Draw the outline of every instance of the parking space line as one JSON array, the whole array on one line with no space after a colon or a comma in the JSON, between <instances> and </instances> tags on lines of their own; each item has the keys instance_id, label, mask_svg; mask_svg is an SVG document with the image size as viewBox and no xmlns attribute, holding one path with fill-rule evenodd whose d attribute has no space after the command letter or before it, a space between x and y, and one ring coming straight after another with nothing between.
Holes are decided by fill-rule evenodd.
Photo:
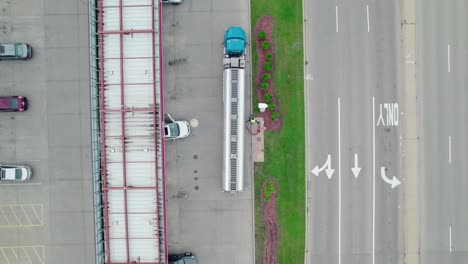
<instances>
[{"instance_id":1,"label":"parking space line","mask_svg":"<svg viewBox=\"0 0 468 264\"><path fill-rule=\"evenodd\" d=\"M32 205L32 209L36 216L38 220L39 221L41 226L43 225L43 209L42 204L38 205ZM41 216L40 218L35 208L35 206L39 206L41 211Z\"/></svg>"},{"instance_id":2,"label":"parking space line","mask_svg":"<svg viewBox=\"0 0 468 264\"><path fill-rule=\"evenodd\" d=\"M28 227L43 226L43 204L19 204L15 205L11 204L9 205L0 205L0 228L11 227Z\"/></svg>"},{"instance_id":3,"label":"parking space line","mask_svg":"<svg viewBox=\"0 0 468 264\"><path fill-rule=\"evenodd\" d=\"M30 257L29 256L29 255L24 247L22 249L30 263L33 264L33 263Z\"/></svg>"},{"instance_id":4,"label":"parking space line","mask_svg":"<svg viewBox=\"0 0 468 264\"><path fill-rule=\"evenodd\" d=\"M22 204L21 206L20 206L24 214L26 219L29 221L30 225L32 225L33 224L31 220L27 214Z\"/></svg>"},{"instance_id":5,"label":"parking space line","mask_svg":"<svg viewBox=\"0 0 468 264\"><path fill-rule=\"evenodd\" d=\"M0 187L3 186L26 186L39 185L42 183L40 182L36 183L15 183L17 184L13 183L2 183L1 182Z\"/></svg>"},{"instance_id":6,"label":"parking space line","mask_svg":"<svg viewBox=\"0 0 468 264\"><path fill-rule=\"evenodd\" d=\"M43 254L42 259L41 257L36 250L36 248L33 248L33 250L36 255L41 263L44 264L44 259L45 261L44 255L44 251Z\"/></svg>"},{"instance_id":7,"label":"parking space line","mask_svg":"<svg viewBox=\"0 0 468 264\"><path fill-rule=\"evenodd\" d=\"M1 251L5 259L8 264L10 263L7 256L2 248Z\"/></svg>"},{"instance_id":8,"label":"parking space line","mask_svg":"<svg viewBox=\"0 0 468 264\"><path fill-rule=\"evenodd\" d=\"M8 225L9 226L10 226L10 222L3 209L0 207L0 211L1 211Z\"/></svg>"},{"instance_id":9,"label":"parking space line","mask_svg":"<svg viewBox=\"0 0 468 264\"><path fill-rule=\"evenodd\" d=\"M0 247L1 254L0 255L0 263L13 264L24 264L28 263L33 264L45 264L45 247L42 245L35 245L31 246L27 246L5 247Z\"/></svg>"},{"instance_id":10,"label":"parking space line","mask_svg":"<svg viewBox=\"0 0 468 264\"><path fill-rule=\"evenodd\" d=\"M11 211L11 212L15 217L17 220L19 224L18 226L22 226L21 220L20 220L15 211L13 207L10 205L9 207Z\"/></svg>"}]
</instances>

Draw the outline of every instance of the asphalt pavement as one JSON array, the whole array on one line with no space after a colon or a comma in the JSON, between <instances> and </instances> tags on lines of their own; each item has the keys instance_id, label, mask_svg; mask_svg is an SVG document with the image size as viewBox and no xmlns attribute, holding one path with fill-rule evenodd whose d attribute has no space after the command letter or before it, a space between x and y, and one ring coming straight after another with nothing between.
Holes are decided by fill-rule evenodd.
<instances>
[{"instance_id":1,"label":"asphalt pavement","mask_svg":"<svg viewBox=\"0 0 468 264\"><path fill-rule=\"evenodd\" d=\"M421 188L421 263L425 264L440 263L466 263L468 256L468 229L466 225L468 221L468 197L466 189L468 185L468 179L466 175L467 168L468 142L466 138L468 131L467 125L466 102L468 95L466 91L466 84L468 80L466 62L468 58L468 32L466 15L468 10L468 3L463 0L455 0L443 1L427 0L429 1L417 1L417 20L418 44L417 83L421 99L420 110L421 143L420 147L421 159Z\"/></svg>"},{"instance_id":2,"label":"asphalt pavement","mask_svg":"<svg viewBox=\"0 0 468 264\"><path fill-rule=\"evenodd\" d=\"M393 176L402 181L400 140L401 132L402 105L400 101L400 13L399 3L395 1L376 1L368 3L360 1L325 1L315 0L305 2L305 44L307 65L305 71L306 93L306 105L307 165L309 171L316 170L308 174L308 223L306 263L403 263L402 189ZM329 156L330 166L326 162Z\"/></svg>"}]
</instances>

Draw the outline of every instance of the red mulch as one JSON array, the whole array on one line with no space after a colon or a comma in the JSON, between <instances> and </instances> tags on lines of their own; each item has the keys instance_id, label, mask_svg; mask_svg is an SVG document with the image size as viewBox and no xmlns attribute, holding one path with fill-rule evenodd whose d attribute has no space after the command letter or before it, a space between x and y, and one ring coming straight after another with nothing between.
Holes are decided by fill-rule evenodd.
<instances>
[{"instance_id":1,"label":"red mulch","mask_svg":"<svg viewBox=\"0 0 468 264\"><path fill-rule=\"evenodd\" d=\"M265 181L262 186L261 191L261 197L263 212L263 217L265 237L264 242L263 260L263 264L277 264L277 250L279 234L279 230L278 226L276 208L276 199L278 191L278 185L276 179L270 178ZM274 182L275 186L276 192L270 195L270 198L268 202L264 202L264 187L270 180Z\"/></svg>"},{"instance_id":2,"label":"red mulch","mask_svg":"<svg viewBox=\"0 0 468 264\"><path fill-rule=\"evenodd\" d=\"M263 16L258 19L256 24L254 28L254 36L256 44L256 49L258 56L258 66L256 78L256 87L257 95L260 101L263 102L263 96L265 93L269 93L273 95L273 101L276 105L276 111L281 114L277 120L273 121L270 118L270 111L268 110L262 113L259 113L259 116L263 117L265 123L264 124L268 131L273 131L278 132L281 130L283 122L280 105L275 93L273 84L274 74L274 70L276 55L274 44L272 36L272 30L274 23L274 19L269 16ZM271 73L272 78L268 81L269 85L269 89L265 90L258 89L258 84L262 83L261 76L263 71L262 67L266 60L264 55L267 53L273 53L273 70ZM258 41L257 37L259 31L264 31L266 34L266 39L263 41L269 41L271 44L271 48L266 52L261 49L261 41Z\"/></svg>"}]
</instances>

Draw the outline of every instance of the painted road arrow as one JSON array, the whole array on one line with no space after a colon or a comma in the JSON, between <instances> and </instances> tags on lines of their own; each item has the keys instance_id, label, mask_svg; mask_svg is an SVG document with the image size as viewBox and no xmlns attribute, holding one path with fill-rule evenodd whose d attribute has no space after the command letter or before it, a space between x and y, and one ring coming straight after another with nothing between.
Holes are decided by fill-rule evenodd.
<instances>
[{"instance_id":1,"label":"painted road arrow","mask_svg":"<svg viewBox=\"0 0 468 264\"><path fill-rule=\"evenodd\" d=\"M385 172L385 167L381 167L381 176L384 181L389 184L391 184L391 187L392 189L399 185L401 182L394 176L393 175L393 179L390 180L390 179L386 177Z\"/></svg>"},{"instance_id":2,"label":"painted road arrow","mask_svg":"<svg viewBox=\"0 0 468 264\"><path fill-rule=\"evenodd\" d=\"M314 175L319 176L319 173L324 170L325 170L326 173L328 178L331 179L332 176L334 172L334 169L331 169L331 155L328 155L325 163L320 169L317 164L313 170L310 171L314 174Z\"/></svg>"},{"instance_id":3,"label":"painted road arrow","mask_svg":"<svg viewBox=\"0 0 468 264\"><path fill-rule=\"evenodd\" d=\"M360 166L359 168L358 165L358 154L354 154L354 167L352 168L351 169L355 177L356 178L357 178L361 170Z\"/></svg>"}]
</instances>

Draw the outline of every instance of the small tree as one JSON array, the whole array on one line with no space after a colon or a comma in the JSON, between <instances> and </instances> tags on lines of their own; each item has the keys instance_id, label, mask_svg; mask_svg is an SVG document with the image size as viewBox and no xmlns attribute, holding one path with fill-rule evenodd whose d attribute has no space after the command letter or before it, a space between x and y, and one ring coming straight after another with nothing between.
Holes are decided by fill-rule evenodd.
<instances>
[{"instance_id":1,"label":"small tree","mask_svg":"<svg viewBox=\"0 0 468 264\"><path fill-rule=\"evenodd\" d=\"M264 73L262 76L262 80L265 81L267 81L271 79L271 75L268 73Z\"/></svg>"},{"instance_id":2,"label":"small tree","mask_svg":"<svg viewBox=\"0 0 468 264\"><path fill-rule=\"evenodd\" d=\"M267 61L267 62L264 63L263 68L264 70L268 72L272 70L273 66L272 63Z\"/></svg>"},{"instance_id":3,"label":"small tree","mask_svg":"<svg viewBox=\"0 0 468 264\"><path fill-rule=\"evenodd\" d=\"M272 111L270 117L272 121L274 121L278 120L279 116L280 116L278 112L274 111L273 113Z\"/></svg>"},{"instance_id":4,"label":"small tree","mask_svg":"<svg viewBox=\"0 0 468 264\"><path fill-rule=\"evenodd\" d=\"M263 81L263 82L260 83L259 88L263 90L267 90L269 87L269 86L268 82Z\"/></svg>"},{"instance_id":5,"label":"small tree","mask_svg":"<svg viewBox=\"0 0 468 264\"><path fill-rule=\"evenodd\" d=\"M262 31L258 32L258 39L261 40L265 40L266 38L266 32Z\"/></svg>"},{"instance_id":6,"label":"small tree","mask_svg":"<svg viewBox=\"0 0 468 264\"><path fill-rule=\"evenodd\" d=\"M268 104L268 103L272 102L273 98L273 95L269 93L265 93L263 97L264 101L264 102Z\"/></svg>"},{"instance_id":7,"label":"small tree","mask_svg":"<svg viewBox=\"0 0 468 264\"><path fill-rule=\"evenodd\" d=\"M271 46L270 42L266 41L263 41L261 44L261 46L262 50L266 51L270 49Z\"/></svg>"},{"instance_id":8,"label":"small tree","mask_svg":"<svg viewBox=\"0 0 468 264\"><path fill-rule=\"evenodd\" d=\"M266 61L272 61L273 59L273 54L272 53L268 53L265 55Z\"/></svg>"},{"instance_id":9,"label":"small tree","mask_svg":"<svg viewBox=\"0 0 468 264\"><path fill-rule=\"evenodd\" d=\"M273 111L277 110L276 109L276 104L272 102L271 101L268 105L268 108L267 109L272 112Z\"/></svg>"}]
</instances>

